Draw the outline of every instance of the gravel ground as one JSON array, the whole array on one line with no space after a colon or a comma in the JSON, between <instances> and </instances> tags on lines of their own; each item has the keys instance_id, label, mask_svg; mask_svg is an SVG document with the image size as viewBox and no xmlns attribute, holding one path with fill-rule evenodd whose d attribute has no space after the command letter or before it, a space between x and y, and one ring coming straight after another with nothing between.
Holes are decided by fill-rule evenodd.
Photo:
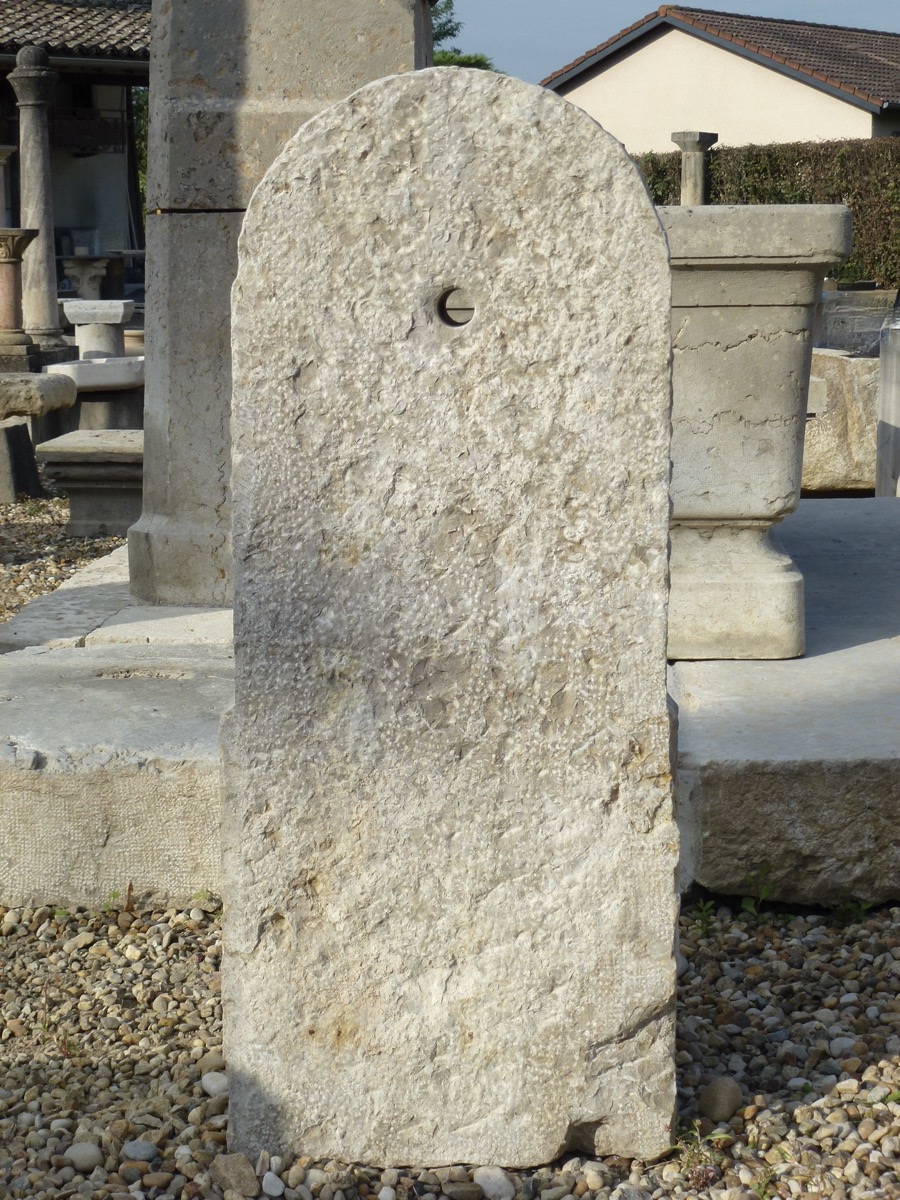
<instances>
[{"instance_id":1,"label":"gravel ground","mask_svg":"<svg viewBox=\"0 0 900 1200\"><path fill-rule=\"evenodd\" d=\"M40 1199L74 1196L121 1198L283 1196L288 1200L400 1200L434 1193L455 1200L567 1200L645 1200L667 1196L737 1199L802 1196L896 1200L900 1193L900 908L885 908L851 924L826 915L760 916L694 905L682 916L679 1009L680 1130L671 1156L655 1164L575 1156L533 1172L476 1171L471 1165L425 1172L311 1161L273 1145L257 1164L226 1153L227 1075L221 1049L219 920L215 902L199 898L191 911L0 910L0 1195Z\"/></svg>"},{"instance_id":2,"label":"gravel ground","mask_svg":"<svg viewBox=\"0 0 900 1200\"><path fill-rule=\"evenodd\" d=\"M91 559L104 555L124 544L124 538L74 538L66 536L64 530L68 515L68 500L61 498L23 500L13 505L0 505L0 621L8 619L26 602L55 588Z\"/></svg>"},{"instance_id":3,"label":"gravel ground","mask_svg":"<svg viewBox=\"0 0 900 1200\"><path fill-rule=\"evenodd\" d=\"M811 1195L846 1200L900 1200L900 908L795 916L732 910L709 899L688 903L682 916L678 1028L679 1126L671 1155L655 1164L574 1156L529 1173L460 1165L428 1172L311 1161L274 1145L256 1164L226 1152L227 1070L221 1052L218 905L199 897L191 911L137 911L113 896L104 912L0 909L0 1198L136 1200L283 1196L288 1200L406 1200L432 1196L459 1200L656 1200L669 1196L747 1200ZM81 565L123 544L122 538L74 539L65 537L66 501L51 499L0 507L0 620L59 584Z\"/></svg>"}]
</instances>

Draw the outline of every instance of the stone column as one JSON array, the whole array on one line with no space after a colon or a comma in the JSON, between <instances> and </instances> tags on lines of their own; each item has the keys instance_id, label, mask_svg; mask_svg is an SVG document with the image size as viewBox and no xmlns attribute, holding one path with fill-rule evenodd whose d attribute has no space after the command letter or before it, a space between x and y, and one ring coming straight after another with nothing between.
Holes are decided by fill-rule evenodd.
<instances>
[{"instance_id":1,"label":"stone column","mask_svg":"<svg viewBox=\"0 0 900 1200\"><path fill-rule=\"evenodd\" d=\"M26 371L30 369L29 361L37 352L32 339L23 329L22 300L22 256L25 249L37 236L38 231L31 229L5 229L0 229L0 371Z\"/></svg>"},{"instance_id":2,"label":"stone column","mask_svg":"<svg viewBox=\"0 0 900 1200\"><path fill-rule=\"evenodd\" d=\"M9 194L8 173L8 161L17 148L13 145L0 145L0 225L5 226L7 221L11 219L7 202L7 198Z\"/></svg>"},{"instance_id":3,"label":"stone column","mask_svg":"<svg viewBox=\"0 0 900 1200\"><path fill-rule=\"evenodd\" d=\"M671 134L671 138L682 150L681 205L703 205L707 203L707 183L706 172L708 151L718 140L718 133L684 131Z\"/></svg>"},{"instance_id":4,"label":"stone column","mask_svg":"<svg viewBox=\"0 0 900 1200\"><path fill-rule=\"evenodd\" d=\"M23 264L23 304L25 328L41 345L64 345L59 323L49 145L48 108L58 74L49 69L46 51L38 46L25 46L17 53L17 67L7 76L16 94L20 117L21 222L25 226L38 229L38 236Z\"/></svg>"},{"instance_id":5,"label":"stone column","mask_svg":"<svg viewBox=\"0 0 900 1200\"><path fill-rule=\"evenodd\" d=\"M212 6L200 0L157 0L153 7L147 242L147 370L143 514L128 536L131 583L135 595L157 604L224 605L231 600L230 431L230 288L236 273L238 234L249 197L272 161L303 122L373 79L428 65L430 58L429 0L364 0L338 9L328 0L221 0Z\"/></svg>"}]
</instances>

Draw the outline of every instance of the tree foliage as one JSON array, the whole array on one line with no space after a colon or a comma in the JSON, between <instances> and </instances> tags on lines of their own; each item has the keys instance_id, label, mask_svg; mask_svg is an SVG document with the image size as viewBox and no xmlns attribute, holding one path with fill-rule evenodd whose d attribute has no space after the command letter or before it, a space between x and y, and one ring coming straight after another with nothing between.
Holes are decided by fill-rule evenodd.
<instances>
[{"instance_id":1,"label":"tree foliage","mask_svg":"<svg viewBox=\"0 0 900 1200\"><path fill-rule=\"evenodd\" d=\"M446 45L458 37L463 27L463 22L457 19L454 12L454 0L440 0L432 9L432 20L433 42L435 47L434 62L436 66L459 66L492 71L497 71L491 59L484 54L463 52L457 45Z\"/></svg>"}]
</instances>

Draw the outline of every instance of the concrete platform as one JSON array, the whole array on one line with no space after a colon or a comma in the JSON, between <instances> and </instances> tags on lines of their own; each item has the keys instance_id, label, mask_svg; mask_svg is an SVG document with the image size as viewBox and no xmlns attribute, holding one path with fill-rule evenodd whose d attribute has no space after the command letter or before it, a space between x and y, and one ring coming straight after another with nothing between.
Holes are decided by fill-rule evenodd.
<instances>
[{"instance_id":1,"label":"concrete platform","mask_svg":"<svg viewBox=\"0 0 900 1200\"><path fill-rule=\"evenodd\" d=\"M135 604L128 591L125 549L91 565L0 628L0 829L0 903L101 904L133 883L136 893L183 903L198 892L220 890L218 725L234 694L230 610L156 608ZM809 500L782 526L782 540L807 578L807 657L787 662L681 662L671 669L671 688L679 704L679 821L683 836L683 884L693 877L715 890L747 895L762 883L771 898L811 903L900 898L900 550L900 504L892 500Z\"/></svg>"},{"instance_id":2,"label":"concrete platform","mask_svg":"<svg viewBox=\"0 0 900 1200\"><path fill-rule=\"evenodd\" d=\"M762 888L773 898L799 902L835 904L844 899L880 901L900 896L900 505L893 499L807 500L779 529L779 539L805 575L807 654L792 661L678 663L670 669L670 689L679 706L679 822L682 832L684 873L713 890L748 895Z\"/></svg>"}]
</instances>

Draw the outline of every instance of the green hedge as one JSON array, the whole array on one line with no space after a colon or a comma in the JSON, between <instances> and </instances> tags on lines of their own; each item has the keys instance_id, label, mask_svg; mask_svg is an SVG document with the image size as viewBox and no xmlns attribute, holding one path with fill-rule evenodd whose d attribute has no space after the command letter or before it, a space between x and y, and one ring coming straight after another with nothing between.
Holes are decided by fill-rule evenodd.
<instances>
[{"instance_id":1,"label":"green hedge","mask_svg":"<svg viewBox=\"0 0 900 1200\"><path fill-rule=\"evenodd\" d=\"M811 143L793 143L714 148L709 155L709 195L711 204L845 203L853 214L853 251L838 277L843 283L870 279L885 287L900 287L900 138L880 138ZM647 153L636 158L656 204L678 204L680 192L680 150L665 154Z\"/></svg>"}]
</instances>

